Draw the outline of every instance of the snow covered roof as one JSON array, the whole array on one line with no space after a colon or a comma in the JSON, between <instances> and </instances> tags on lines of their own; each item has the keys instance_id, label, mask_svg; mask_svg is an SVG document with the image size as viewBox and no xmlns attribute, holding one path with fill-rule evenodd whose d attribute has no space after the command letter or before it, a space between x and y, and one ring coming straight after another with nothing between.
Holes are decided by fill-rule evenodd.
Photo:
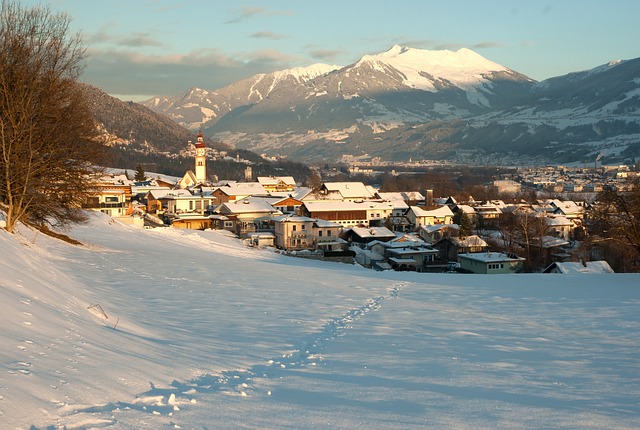
<instances>
[{"instance_id":1,"label":"snow covered roof","mask_svg":"<svg viewBox=\"0 0 640 430\"><path fill-rule=\"evenodd\" d=\"M129 180L125 174L108 174L98 178L98 182L103 184L120 185L126 185L128 186L133 185L133 181Z\"/></svg>"},{"instance_id":2,"label":"snow covered roof","mask_svg":"<svg viewBox=\"0 0 640 430\"><path fill-rule=\"evenodd\" d=\"M341 228L343 227L342 224L336 223L331 221L320 219L316 219L315 218L314 223L318 228L332 228L336 227Z\"/></svg>"},{"instance_id":3,"label":"snow covered roof","mask_svg":"<svg viewBox=\"0 0 640 430\"><path fill-rule=\"evenodd\" d=\"M592 274L599 273L614 273L614 271L606 261L593 261L589 262L556 262L552 264L544 270L544 273L551 273L555 267L559 273L566 274L577 274L588 273Z\"/></svg>"},{"instance_id":4,"label":"snow covered roof","mask_svg":"<svg viewBox=\"0 0 640 430\"><path fill-rule=\"evenodd\" d=\"M148 191L147 195L150 195L154 199L159 199L164 197L173 196L192 196L191 192L186 189L153 189Z\"/></svg>"},{"instance_id":5,"label":"snow covered roof","mask_svg":"<svg viewBox=\"0 0 640 430\"><path fill-rule=\"evenodd\" d=\"M565 214L580 214L584 212L584 207L580 206L572 201L555 201L551 204L556 207L555 212L559 212Z\"/></svg>"},{"instance_id":6,"label":"snow covered roof","mask_svg":"<svg viewBox=\"0 0 640 430\"><path fill-rule=\"evenodd\" d=\"M231 202L226 202L221 204L219 209L221 213L233 213L237 214L242 213L281 213L274 208L267 202L259 198L254 199L248 198L244 199L238 200Z\"/></svg>"},{"instance_id":7,"label":"snow covered roof","mask_svg":"<svg viewBox=\"0 0 640 430\"><path fill-rule=\"evenodd\" d=\"M291 191L270 192L269 195L275 197L279 197L284 198L289 197L293 198L297 200L302 200L306 196L312 192L312 189L307 187L296 187Z\"/></svg>"},{"instance_id":8,"label":"snow covered roof","mask_svg":"<svg viewBox=\"0 0 640 430\"><path fill-rule=\"evenodd\" d=\"M464 204L460 204L456 207L464 213L467 214L475 214L476 212L474 208L472 206Z\"/></svg>"},{"instance_id":9,"label":"snow covered roof","mask_svg":"<svg viewBox=\"0 0 640 430\"><path fill-rule=\"evenodd\" d=\"M346 199L351 198L358 198L369 199L374 198L376 192L374 188L366 185L361 182L325 182L323 185L326 190L330 192L339 192L342 197Z\"/></svg>"},{"instance_id":10,"label":"snow covered roof","mask_svg":"<svg viewBox=\"0 0 640 430\"><path fill-rule=\"evenodd\" d=\"M256 182L240 182L236 183L230 183L227 185L218 187L217 189L229 196L240 196L263 195L267 195L269 194L260 183Z\"/></svg>"},{"instance_id":11,"label":"snow covered roof","mask_svg":"<svg viewBox=\"0 0 640 430\"><path fill-rule=\"evenodd\" d=\"M550 226L572 226L574 225L573 221L570 220L564 216L546 216L545 218L545 222Z\"/></svg>"},{"instance_id":12,"label":"snow covered roof","mask_svg":"<svg viewBox=\"0 0 640 430\"><path fill-rule=\"evenodd\" d=\"M487 247L489 246L485 240L476 235L472 235L462 238L451 238L452 242L458 246L465 247Z\"/></svg>"},{"instance_id":13,"label":"snow covered roof","mask_svg":"<svg viewBox=\"0 0 640 430\"><path fill-rule=\"evenodd\" d=\"M326 200L324 201L314 201L304 202L303 204L309 212L336 211L359 210L370 210L369 202L356 202L336 200Z\"/></svg>"},{"instance_id":14,"label":"snow covered roof","mask_svg":"<svg viewBox=\"0 0 640 430\"><path fill-rule=\"evenodd\" d=\"M431 210L425 210L419 207L415 206L411 206L410 208L413 212L416 217L442 217L449 216L453 217L453 213L447 204L439 208Z\"/></svg>"},{"instance_id":15,"label":"snow covered roof","mask_svg":"<svg viewBox=\"0 0 640 430\"><path fill-rule=\"evenodd\" d=\"M461 258L472 260L484 263L508 262L519 261L524 261L525 259L521 257L518 257L512 254L507 254L499 252L483 252L479 253L467 253L459 254L458 257Z\"/></svg>"},{"instance_id":16,"label":"snow covered roof","mask_svg":"<svg viewBox=\"0 0 640 430\"><path fill-rule=\"evenodd\" d=\"M296 184L295 179L291 176L262 176L257 178L258 183L262 185L276 185L280 182L284 183L291 186L295 186Z\"/></svg>"},{"instance_id":17,"label":"snow covered roof","mask_svg":"<svg viewBox=\"0 0 640 430\"><path fill-rule=\"evenodd\" d=\"M406 192L377 192L378 198L388 201L397 201L401 202L414 201L421 201L426 198L419 192L415 191L408 191Z\"/></svg>"},{"instance_id":18,"label":"snow covered roof","mask_svg":"<svg viewBox=\"0 0 640 430\"><path fill-rule=\"evenodd\" d=\"M450 229L459 230L460 226L456 224L436 224L434 225L421 225L420 228L430 234L443 229Z\"/></svg>"},{"instance_id":19,"label":"snow covered roof","mask_svg":"<svg viewBox=\"0 0 640 430\"><path fill-rule=\"evenodd\" d=\"M350 229L354 232L353 233L362 238L370 238L374 237L379 238L392 238L396 237L395 233L385 227L354 227Z\"/></svg>"}]
</instances>

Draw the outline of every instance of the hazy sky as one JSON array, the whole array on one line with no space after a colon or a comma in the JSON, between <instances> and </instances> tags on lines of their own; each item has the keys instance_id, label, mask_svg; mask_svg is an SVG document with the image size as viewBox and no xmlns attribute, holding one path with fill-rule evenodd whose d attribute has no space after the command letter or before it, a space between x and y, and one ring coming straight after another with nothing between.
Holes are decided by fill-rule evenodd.
<instances>
[{"instance_id":1,"label":"hazy sky","mask_svg":"<svg viewBox=\"0 0 640 430\"><path fill-rule=\"evenodd\" d=\"M82 32L89 54L83 80L125 100L139 101L158 95L175 96L194 86L212 90L255 74L320 63L344 66L356 62L362 55L383 52L395 44L430 50L469 48L489 59L537 80L592 68L612 60L640 57L640 0L452 0L448 1L416 0L256 0L247 2L224 0L21 0L23 5L47 4L55 11L62 11L70 14L72 30Z\"/></svg>"}]
</instances>

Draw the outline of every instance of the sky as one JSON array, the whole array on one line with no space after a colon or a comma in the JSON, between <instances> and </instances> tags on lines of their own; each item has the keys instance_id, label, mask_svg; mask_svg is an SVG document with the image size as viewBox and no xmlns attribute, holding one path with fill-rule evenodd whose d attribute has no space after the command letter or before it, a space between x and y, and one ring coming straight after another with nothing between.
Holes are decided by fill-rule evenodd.
<instances>
[{"instance_id":1,"label":"sky","mask_svg":"<svg viewBox=\"0 0 640 430\"><path fill-rule=\"evenodd\" d=\"M637 22L640 11L638 0L573 0L551 1L529 0L442 1L426 0L326 0L322 1L292 0L234 1L226 0L126 0L97 1L77 0L22 0L22 5L48 4L53 11L67 12L71 20L71 30L82 34L89 55L82 80L122 99L138 101L157 96L177 96L192 87L214 90L252 75L320 63L343 66L357 62L363 55L384 52L395 44L429 50L469 48L489 59L538 81L572 72L590 69L613 60L638 58L639 54L640 27Z\"/></svg>"},{"instance_id":2,"label":"sky","mask_svg":"<svg viewBox=\"0 0 640 430\"><path fill-rule=\"evenodd\" d=\"M0 229L0 425L4 429L279 429L547 429L637 429L640 412L640 274L543 274L475 275L377 271L354 265L309 260L282 255L269 249L249 248L228 232L165 228L143 229L94 213L88 225L75 225L63 232L84 243L78 247L20 226L14 235Z\"/></svg>"}]
</instances>

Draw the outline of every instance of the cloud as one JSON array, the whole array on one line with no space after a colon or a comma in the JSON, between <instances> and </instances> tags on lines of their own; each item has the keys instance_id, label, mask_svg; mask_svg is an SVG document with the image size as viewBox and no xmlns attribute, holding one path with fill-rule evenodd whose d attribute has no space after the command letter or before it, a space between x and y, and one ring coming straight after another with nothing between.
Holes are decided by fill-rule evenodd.
<instances>
[{"instance_id":1,"label":"cloud","mask_svg":"<svg viewBox=\"0 0 640 430\"><path fill-rule=\"evenodd\" d=\"M500 42L490 41L481 42L470 45L468 45L457 43L448 43L438 44L434 49L443 50L447 50L456 51L462 48L479 49L496 48L500 48L505 46Z\"/></svg>"},{"instance_id":2,"label":"cloud","mask_svg":"<svg viewBox=\"0 0 640 430\"><path fill-rule=\"evenodd\" d=\"M161 47L165 44L153 37L148 32L135 32L130 35L124 36L111 34L105 31L100 31L89 34L86 39L89 44L93 45L102 44L106 44L138 48L141 47Z\"/></svg>"},{"instance_id":3,"label":"cloud","mask_svg":"<svg viewBox=\"0 0 640 430\"><path fill-rule=\"evenodd\" d=\"M243 7L231 10L230 12L233 17L225 22L227 24L232 24L239 23L257 15L275 16L276 15L294 15L288 11L283 11L269 10L261 7L247 6L243 6Z\"/></svg>"},{"instance_id":4,"label":"cloud","mask_svg":"<svg viewBox=\"0 0 640 430\"><path fill-rule=\"evenodd\" d=\"M292 63L300 61L299 58L272 49L250 52L231 57L215 49L194 51L186 54L153 55L121 49L90 49L85 71L81 79L88 84L96 86L110 94L137 96L137 100L150 98L154 96L175 96L194 86L210 90L214 90L257 74L290 68Z\"/></svg>"},{"instance_id":5,"label":"cloud","mask_svg":"<svg viewBox=\"0 0 640 430\"><path fill-rule=\"evenodd\" d=\"M496 48L501 48L505 46L502 43L498 42L483 42L472 45L471 48L475 49Z\"/></svg>"},{"instance_id":6,"label":"cloud","mask_svg":"<svg viewBox=\"0 0 640 430\"><path fill-rule=\"evenodd\" d=\"M389 49L392 45L396 44L413 48L428 49L433 47L436 41L429 39L415 39L395 38L389 46Z\"/></svg>"},{"instance_id":7,"label":"cloud","mask_svg":"<svg viewBox=\"0 0 640 430\"><path fill-rule=\"evenodd\" d=\"M448 50L455 51L464 47L466 47L465 45L457 43L445 43L435 46L435 49L440 50Z\"/></svg>"},{"instance_id":8,"label":"cloud","mask_svg":"<svg viewBox=\"0 0 640 430\"><path fill-rule=\"evenodd\" d=\"M262 31L251 34L250 37L254 38L258 38L275 39L273 40L281 39L285 39L289 36L286 36L282 34L265 31Z\"/></svg>"},{"instance_id":9,"label":"cloud","mask_svg":"<svg viewBox=\"0 0 640 430\"><path fill-rule=\"evenodd\" d=\"M319 49L315 49L308 52L309 56L317 60L326 61L333 61L345 53L343 51L335 50Z\"/></svg>"},{"instance_id":10,"label":"cloud","mask_svg":"<svg viewBox=\"0 0 640 430\"><path fill-rule=\"evenodd\" d=\"M157 47L164 46L164 44L156 39L150 36L149 33L145 33L135 32L131 36L118 38L117 40L120 45L131 47L147 47L152 46Z\"/></svg>"}]
</instances>

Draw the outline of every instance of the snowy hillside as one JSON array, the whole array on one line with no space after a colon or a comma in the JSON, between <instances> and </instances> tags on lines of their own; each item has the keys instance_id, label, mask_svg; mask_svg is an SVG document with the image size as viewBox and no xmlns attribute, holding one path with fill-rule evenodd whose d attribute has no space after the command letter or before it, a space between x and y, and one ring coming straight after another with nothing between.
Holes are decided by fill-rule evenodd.
<instances>
[{"instance_id":1,"label":"snowy hillside","mask_svg":"<svg viewBox=\"0 0 640 430\"><path fill-rule=\"evenodd\" d=\"M640 409L640 337L640 275L503 275L487 276L374 272L355 266L296 259L267 250L247 248L224 232L168 229L138 229L96 214L89 225L67 232L86 245L73 246L24 228L15 236L0 230L0 427L10 429L52 429L272 428L287 429L366 428L387 429L460 428L636 428Z\"/></svg>"}]
</instances>

